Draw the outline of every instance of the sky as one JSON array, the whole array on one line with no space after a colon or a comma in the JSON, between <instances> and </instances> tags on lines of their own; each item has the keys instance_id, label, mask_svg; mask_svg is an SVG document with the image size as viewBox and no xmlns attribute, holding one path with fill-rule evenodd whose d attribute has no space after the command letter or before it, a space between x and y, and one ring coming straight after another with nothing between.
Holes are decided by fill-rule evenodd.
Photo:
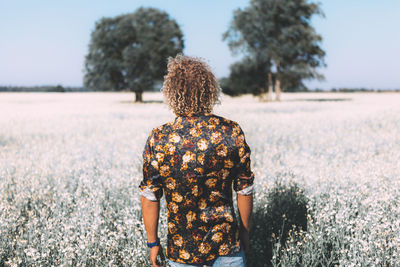
<instances>
[{"instance_id":1,"label":"sky","mask_svg":"<svg viewBox=\"0 0 400 267\"><path fill-rule=\"evenodd\" d=\"M80 1L76 0L0 0L0 85L13 86L59 85L66 86L82 86L84 63L84 58L88 51L90 36L96 21L103 17L111 17L126 13L134 12L138 7L154 7L165 11L179 23L184 35L185 45L184 54L205 58L219 78L229 76L229 65L239 60L241 56L233 56L230 51L226 42L222 42L222 35L227 29L232 19L234 10L248 6L249 0L113 0ZM305 84L311 89L319 88L326 89L345 87L352 88L400 89L400 0L324 0L319 2L326 17L313 17L312 24L323 38L322 47L326 52L325 62L327 66L318 70L325 76L325 81L309 81Z\"/></svg>"}]
</instances>

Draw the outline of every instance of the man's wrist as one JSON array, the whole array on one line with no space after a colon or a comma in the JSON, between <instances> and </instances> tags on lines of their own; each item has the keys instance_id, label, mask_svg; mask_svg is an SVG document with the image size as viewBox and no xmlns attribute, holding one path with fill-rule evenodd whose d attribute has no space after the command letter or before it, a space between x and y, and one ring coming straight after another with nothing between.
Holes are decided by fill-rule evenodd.
<instances>
[{"instance_id":1,"label":"man's wrist","mask_svg":"<svg viewBox=\"0 0 400 267\"><path fill-rule=\"evenodd\" d=\"M152 242L147 242L147 246L150 248L157 246L160 246L160 239L158 238L156 238L156 241Z\"/></svg>"}]
</instances>

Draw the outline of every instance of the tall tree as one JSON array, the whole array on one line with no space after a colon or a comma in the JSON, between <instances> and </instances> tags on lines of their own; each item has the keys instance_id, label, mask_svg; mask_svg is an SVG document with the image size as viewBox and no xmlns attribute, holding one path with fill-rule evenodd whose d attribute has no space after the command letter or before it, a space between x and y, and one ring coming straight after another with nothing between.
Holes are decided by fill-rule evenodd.
<instances>
[{"instance_id":1,"label":"tall tree","mask_svg":"<svg viewBox=\"0 0 400 267\"><path fill-rule=\"evenodd\" d=\"M323 38L316 33L310 22L312 15L324 15L318 5L314 3L310 3L306 0L251 0L249 6L243 9L239 9L234 12L234 16L228 31L224 33L223 39L227 41L230 48L234 53L244 52L247 57L258 64L265 66L266 83L264 89L268 88L268 95L267 100L271 98L270 94L274 86L276 94L276 100L280 101L280 94L282 87L291 84L286 79L297 80L297 85L303 85L301 80L315 78L322 79L323 76L316 72L316 68L325 65L323 61L325 53L319 45ZM260 90L261 94L267 90Z\"/></svg>"},{"instance_id":2,"label":"tall tree","mask_svg":"<svg viewBox=\"0 0 400 267\"><path fill-rule=\"evenodd\" d=\"M117 91L127 89L135 92L135 101L141 102L143 91L152 89L157 81L161 81L166 72L167 62L167 58L182 52L184 46L183 39L183 35L177 22L166 13L154 8L139 8L133 13L126 14L111 18L103 18L96 22L95 28L91 35L91 40L89 46L89 51L85 59L85 68L84 85L88 88L95 90L108 90Z\"/></svg>"}]
</instances>

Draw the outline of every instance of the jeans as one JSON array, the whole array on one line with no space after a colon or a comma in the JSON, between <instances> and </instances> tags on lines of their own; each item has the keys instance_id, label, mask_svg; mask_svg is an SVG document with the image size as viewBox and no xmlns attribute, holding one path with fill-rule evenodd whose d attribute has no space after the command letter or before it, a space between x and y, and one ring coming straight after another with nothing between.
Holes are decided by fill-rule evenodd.
<instances>
[{"instance_id":1,"label":"jeans","mask_svg":"<svg viewBox=\"0 0 400 267\"><path fill-rule=\"evenodd\" d=\"M211 263L207 265L203 264L193 264L195 265L178 263L169 260L169 265L172 267L201 267L205 266L220 267L246 267L245 255L243 249L242 249L237 253L232 255L224 256L219 256L216 260Z\"/></svg>"}]
</instances>

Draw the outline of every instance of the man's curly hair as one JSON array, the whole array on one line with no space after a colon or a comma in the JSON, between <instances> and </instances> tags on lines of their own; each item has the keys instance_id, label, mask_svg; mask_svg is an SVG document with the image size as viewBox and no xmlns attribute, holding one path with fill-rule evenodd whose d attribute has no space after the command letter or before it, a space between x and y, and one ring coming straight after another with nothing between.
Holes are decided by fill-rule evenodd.
<instances>
[{"instance_id":1,"label":"man's curly hair","mask_svg":"<svg viewBox=\"0 0 400 267\"><path fill-rule=\"evenodd\" d=\"M221 90L218 81L207 64L202 59L179 54L174 58L168 58L168 72L166 76L164 76L164 81L162 90L167 103L176 115L181 116L190 116L211 113L214 105L219 102L219 95Z\"/></svg>"}]
</instances>

